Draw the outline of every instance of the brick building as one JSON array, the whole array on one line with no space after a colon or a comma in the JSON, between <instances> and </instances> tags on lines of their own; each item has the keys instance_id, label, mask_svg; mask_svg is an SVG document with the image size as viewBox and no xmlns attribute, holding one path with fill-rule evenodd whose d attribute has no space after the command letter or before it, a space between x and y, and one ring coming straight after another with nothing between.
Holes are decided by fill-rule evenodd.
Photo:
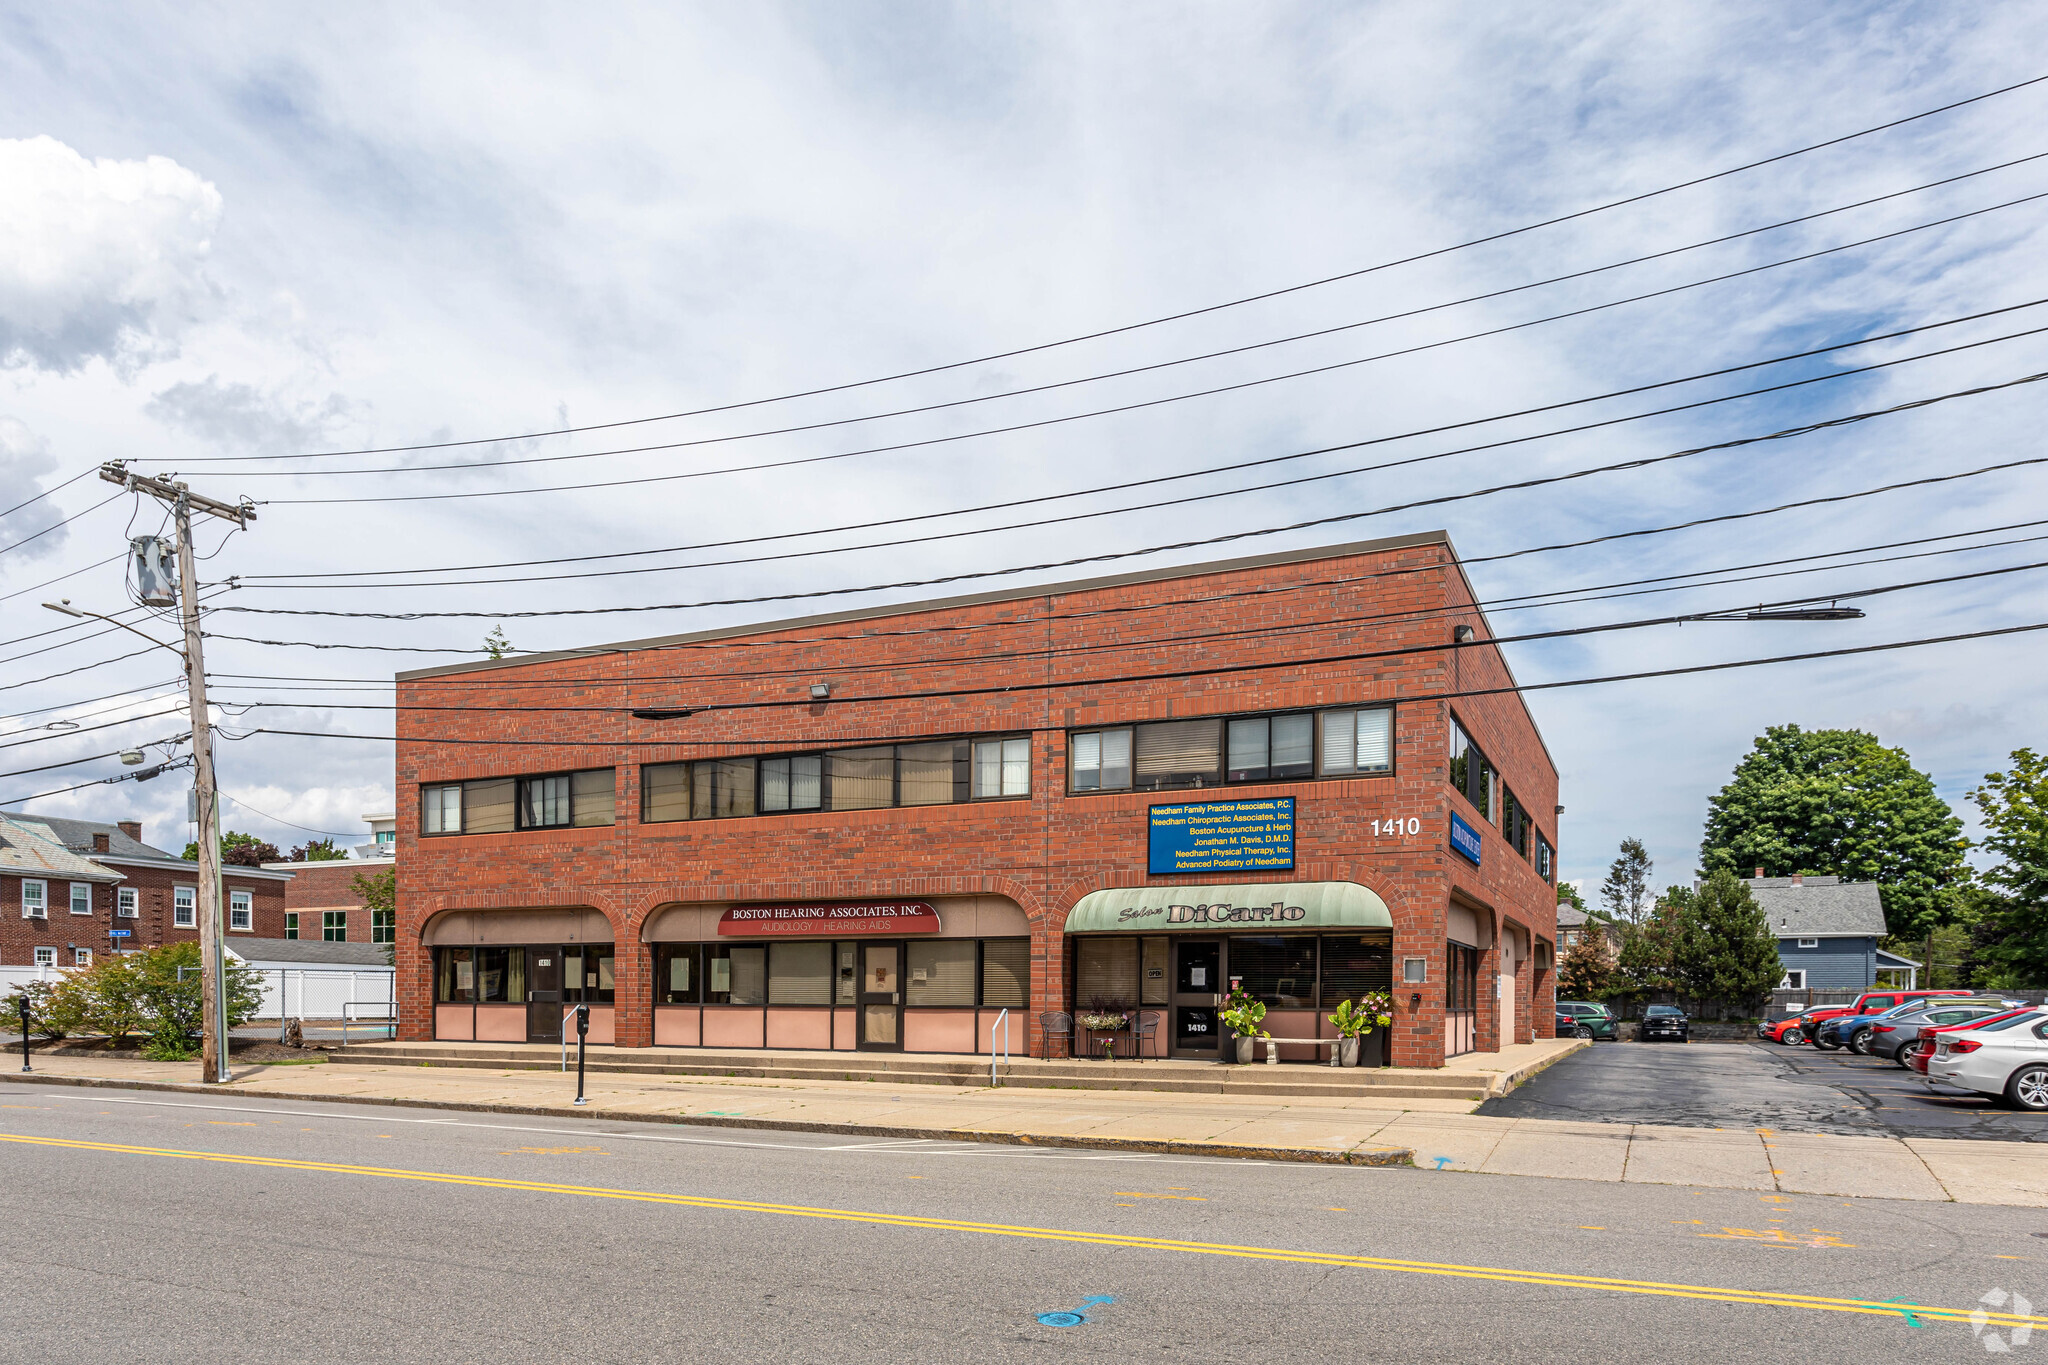
<instances>
[{"instance_id":1,"label":"brick building","mask_svg":"<svg viewBox=\"0 0 2048 1365\"><path fill-rule=\"evenodd\" d=\"M1556 773L1449 543L1441 532L403 673L398 679L398 973L403 1037L551 1041L568 1005L591 1004L594 1042L977 1052L1006 1008L1019 1044L1042 1056L1103 1046L1073 1015L1115 1010L1133 1025L1106 1038L1119 1052L1216 1057L1219 997L1234 981L1267 1003L1275 1037L1322 1038L1338 998L1392 991L1391 1062L1415 1067L1552 1033ZM1286 1059L1325 1055L1297 1043Z\"/></svg>"},{"instance_id":2,"label":"brick building","mask_svg":"<svg viewBox=\"0 0 2048 1365\"><path fill-rule=\"evenodd\" d=\"M136 822L105 823L0 812L0 866L0 964L70 966L88 962L95 953L146 948L177 941L197 941L197 864L142 842L142 827ZM282 938L285 892L291 873L229 865L222 874L228 938ZM39 847L45 860L59 853L72 860L64 868L34 866L26 850Z\"/></svg>"},{"instance_id":3,"label":"brick building","mask_svg":"<svg viewBox=\"0 0 2048 1365\"><path fill-rule=\"evenodd\" d=\"M389 944L395 937L394 911L369 909L355 888L356 876L374 877L395 867L394 859L387 856L296 862L264 863L264 869L292 876L284 891L284 939L292 940Z\"/></svg>"}]
</instances>

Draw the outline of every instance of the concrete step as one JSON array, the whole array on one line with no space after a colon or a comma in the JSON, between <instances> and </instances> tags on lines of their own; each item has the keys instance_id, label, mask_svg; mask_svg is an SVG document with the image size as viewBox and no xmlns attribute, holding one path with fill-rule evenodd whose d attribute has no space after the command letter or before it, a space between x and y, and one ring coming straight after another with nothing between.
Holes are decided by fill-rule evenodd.
<instances>
[{"instance_id":1,"label":"concrete step","mask_svg":"<svg viewBox=\"0 0 2048 1365\"><path fill-rule=\"evenodd\" d=\"M1432 1071L1348 1068L1298 1064L1274 1066L1175 1061L1107 1063L1019 1059L999 1068L1004 1085L1016 1087L1230 1094L1279 1098L1306 1096L1484 1099L1490 1078L1483 1074ZM839 1053L709 1052L693 1049L608 1049L587 1058L587 1069L608 1074L689 1075L722 1078L986 1086L990 1075L988 1059ZM328 1054L331 1065L429 1065L464 1069L555 1070L562 1066L559 1049L530 1045L454 1045L377 1043L340 1049Z\"/></svg>"}]
</instances>

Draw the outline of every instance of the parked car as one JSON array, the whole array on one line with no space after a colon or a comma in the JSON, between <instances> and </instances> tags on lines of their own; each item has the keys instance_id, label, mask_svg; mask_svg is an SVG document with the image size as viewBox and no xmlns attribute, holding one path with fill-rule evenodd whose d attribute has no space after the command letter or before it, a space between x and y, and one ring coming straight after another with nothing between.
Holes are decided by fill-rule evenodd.
<instances>
[{"instance_id":1,"label":"parked car","mask_svg":"<svg viewBox=\"0 0 2048 1365\"><path fill-rule=\"evenodd\" d=\"M1968 1000L1911 1007L1870 1024L1859 1049L1852 1038L1851 1048L1867 1055L1893 1061L1910 1069L1905 1050L1916 1042L1925 1028L1952 1026L1968 1027L2010 1011L2006 1002L1995 1000Z\"/></svg>"},{"instance_id":2,"label":"parked car","mask_svg":"<svg viewBox=\"0 0 2048 1365\"><path fill-rule=\"evenodd\" d=\"M1794 1006L1786 1014L1776 1019L1767 1018L1760 1022L1757 1032L1759 1038L1789 1046L1797 1046L1807 1040L1806 1018L1817 1006Z\"/></svg>"},{"instance_id":3,"label":"parked car","mask_svg":"<svg viewBox=\"0 0 2048 1365\"><path fill-rule=\"evenodd\" d=\"M2042 1007L2022 1005L1970 1023L1951 1026L1926 1026L1921 1029L1919 1038L1902 1052L1902 1063L1923 1076L1927 1073L1928 1062L1933 1054L1939 1033L1972 1029L2002 1029L2010 1022L2022 1021L2026 1018L2043 1012Z\"/></svg>"},{"instance_id":4,"label":"parked car","mask_svg":"<svg viewBox=\"0 0 2048 1365\"><path fill-rule=\"evenodd\" d=\"M1556 1004L1558 1037L1574 1036L1591 1039L1613 1041L1618 1040L1618 1022L1606 1006L1594 1002L1560 1001Z\"/></svg>"},{"instance_id":5,"label":"parked car","mask_svg":"<svg viewBox=\"0 0 2048 1365\"><path fill-rule=\"evenodd\" d=\"M2048 1017L2037 1014L2005 1021L2005 1025L1947 1032L1939 1035L1927 1071L1927 1080L2000 1097L2019 1108L2048 1113Z\"/></svg>"},{"instance_id":6,"label":"parked car","mask_svg":"<svg viewBox=\"0 0 2048 1365\"><path fill-rule=\"evenodd\" d=\"M1682 1042L1689 1042L1689 1019L1678 1007L1670 1005L1651 1005L1646 1008L1644 1015L1637 1027L1637 1041L1646 1042L1661 1039L1670 1039Z\"/></svg>"},{"instance_id":7,"label":"parked car","mask_svg":"<svg viewBox=\"0 0 2048 1365\"><path fill-rule=\"evenodd\" d=\"M1842 1016L1878 1013L1910 1000L1938 997L1968 997L1972 992L1956 989L1938 990L1890 990L1865 992L1853 1003L1843 1006L1822 1006L1808 1012L1803 1027L1808 1040L1821 1050L1830 1050L1840 1044L1824 1043L1815 1037L1814 1024Z\"/></svg>"},{"instance_id":8,"label":"parked car","mask_svg":"<svg viewBox=\"0 0 2048 1365\"><path fill-rule=\"evenodd\" d=\"M1924 1007L1924 1001L1910 1000L1880 1011L1836 1016L1817 1025L1810 1032L1816 1046L1826 1050L1844 1048L1861 1055L1875 1023L1913 1012Z\"/></svg>"}]
</instances>

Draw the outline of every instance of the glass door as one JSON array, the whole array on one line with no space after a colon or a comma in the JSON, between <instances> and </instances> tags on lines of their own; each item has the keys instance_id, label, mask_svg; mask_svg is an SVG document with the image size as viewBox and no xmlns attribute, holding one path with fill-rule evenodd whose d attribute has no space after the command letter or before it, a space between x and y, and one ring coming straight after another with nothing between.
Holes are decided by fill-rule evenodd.
<instances>
[{"instance_id":1,"label":"glass door","mask_svg":"<svg viewBox=\"0 0 2048 1365\"><path fill-rule=\"evenodd\" d=\"M543 947L530 950L514 950L528 952L529 983L528 1004L528 1041L539 1043L561 1042L561 1026L563 1010L563 960L558 947Z\"/></svg>"},{"instance_id":2,"label":"glass door","mask_svg":"<svg viewBox=\"0 0 2048 1365\"><path fill-rule=\"evenodd\" d=\"M1216 1058L1223 1041L1224 1029L1218 1015L1218 1006L1225 987L1222 980L1222 943L1217 940L1176 940L1173 945L1174 961L1171 1052L1174 1057Z\"/></svg>"},{"instance_id":3,"label":"glass door","mask_svg":"<svg viewBox=\"0 0 2048 1365\"><path fill-rule=\"evenodd\" d=\"M862 963L858 991L861 1027L858 1047L863 1050L901 1051L901 945L897 943L862 943L860 949Z\"/></svg>"}]
</instances>

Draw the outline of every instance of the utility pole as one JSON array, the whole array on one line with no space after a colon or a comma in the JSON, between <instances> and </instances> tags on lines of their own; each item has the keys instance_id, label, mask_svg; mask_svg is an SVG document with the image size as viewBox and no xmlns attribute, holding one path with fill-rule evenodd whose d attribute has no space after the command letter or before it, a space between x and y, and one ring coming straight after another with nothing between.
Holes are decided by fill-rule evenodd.
<instances>
[{"instance_id":1,"label":"utility pole","mask_svg":"<svg viewBox=\"0 0 2048 1365\"><path fill-rule=\"evenodd\" d=\"M185 656L195 776L194 791L198 829L198 925L202 955L202 1007L203 1013L202 1080L209 1084L230 1082L226 995L224 987L224 929L219 810L205 681L203 646L191 518L195 510L245 526L256 517L252 508L218 501L192 492L185 483L135 476L117 461L102 466L101 479L134 491L149 493L170 505L174 513L179 584L179 609L185 637Z\"/></svg>"}]
</instances>

